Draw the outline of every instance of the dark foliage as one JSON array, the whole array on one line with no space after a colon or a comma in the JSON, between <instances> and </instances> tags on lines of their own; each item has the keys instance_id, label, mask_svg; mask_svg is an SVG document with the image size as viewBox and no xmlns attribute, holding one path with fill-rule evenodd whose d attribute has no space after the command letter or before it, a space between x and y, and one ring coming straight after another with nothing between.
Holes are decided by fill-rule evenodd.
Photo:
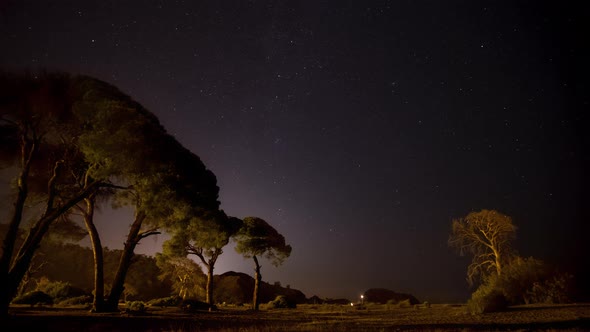
<instances>
[{"instance_id":1,"label":"dark foliage","mask_svg":"<svg viewBox=\"0 0 590 332\"><path fill-rule=\"evenodd\" d=\"M77 305L87 304L91 304L93 299L92 296L88 295L84 295L82 296L67 298L63 300L58 303L60 306Z\"/></svg>"},{"instance_id":2,"label":"dark foliage","mask_svg":"<svg viewBox=\"0 0 590 332\"><path fill-rule=\"evenodd\" d=\"M268 308L274 309L287 308L292 309L297 307L297 304L285 296L284 295L280 295L275 298L275 300L269 302L268 304Z\"/></svg>"},{"instance_id":3,"label":"dark foliage","mask_svg":"<svg viewBox=\"0 0 590 332\"><path fill-rule=\"evenodd\" d=\"M45 283L37 289L47 294L55 300L55 302L62 302L64 299L91 295L89 293L80 288L73 286L68 282L63 282L59 281L57 282L53 282Z\"/></svg>"},{"instance_id":4,"label":"dark foliage","mask_svg":"<svg viewBox=\"0 0 590 332\"><path fill-rule=\"evenodd\" d=\"M185 311L189 312L207 310L211 309L213 310L217 310L216 306L212 306L204 302L194 299L185 299L180 303L180 307Z\"/></svg>"},{"instance_id":5,"label":"dark foliage","mask_svg":"<svg viewBox=\"0 0 590 332\"><path fill-rule=\"evenodd\" d=\"M335 299L327 298L329 299L325 299L323 303L328 304L347 305L348 305L352 302L348 299L341 298Z\"/></svg>"},{"instance_id":6,"label":"dark foliage","mask_svg":"<svg viewBox=\"0 0 590 332\"><path fill-rule=\"evenodd\" d=\"M148 305L152 306L165 307L170 307L179 306L182 302L182 298L178 296L171 296L169 297L153 299L148 302Z\"/></svg>"},{"instance_id":7,"label":"dark foliage","mask_svg":"<svg viewBox=\"0 0 590 332\"><path fill-rule=\"evenodd\" d=\"M54 303L53 298L49 295L41 291L35 291L24 294L23 296L15 298L12 302L14 304L28 304L32 306L39 304L46 304L51 305Z\"/></svg>"},{"instance_id":8,"label":"dark foliage","mask_svg":"<svg viewBox=\"0 0 590 332\"><path fill-rule=\"evenodd\" d=\"M215 286L216 301L220 303L243 304L252 302L252 291L254 287L254 279L250 276L246 274L237 272L230 271L220 275L215 276ZM263 281L261 282L259 298L262 303L270 302L280 295L285 296L291 303L302 304L307 302L306 296L300 291L295 289L282 287L278 284L272 285Z\"/></svg>"},{"instance_id":9,"label":"dark foliage","mask_svg":"<svg viewBox=\"0 0 590 332\"><path fill-rule=\"evenodd\" d=\"M79 289L79 293L70 295L75 296L93 293L93 266L92 249L75 244L67 243L47 243L42 244L38 254L34 260L34 265L44 264L42 268L33 276L37 279L44 277L50 280L66 283L73 289ZM162 298L170 295L172 291L169 281L161 281L157 278L161 271L156 264L155 258L143 255L135 255L134 263L131 267L126 282L129 290L134 289L135 293L127 296L128 300L138 300L145 301L155 298ZM120 256L121 250L104 249L105 267L105 281L110 282L114 276ZM29 287L28 291L34 290Z\"/></svg>"},{"instance_id":10,"label":"dark foliage","mask_svg":"<svg viewBox=\"0 0 590 332\"><path fill-rule=\"evenodd\" d=\"M468 311L473 314L480 314L485 313L498 312L506 310L508 306L508 302L506 298L502 292L496 289L483 286L471 296L473 297L468 301L467 306Z\"/></svg>"}]
</instances>

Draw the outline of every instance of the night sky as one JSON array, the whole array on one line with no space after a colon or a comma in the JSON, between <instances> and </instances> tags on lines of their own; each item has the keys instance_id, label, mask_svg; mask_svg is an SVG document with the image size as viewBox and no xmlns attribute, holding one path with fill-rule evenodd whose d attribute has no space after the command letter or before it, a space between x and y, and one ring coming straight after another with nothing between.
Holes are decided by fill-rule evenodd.
<instances>
[{"instance_id":1,"label":"night sky","mask_svg":"<svg viewBox=\"0 0 590 332\"><path fill-rule=\"evenodd\" d=\"M522 256L533 256L578 273L587 272L588 168L588 45L589 7L572 2L512 1L4 1L0 1L0 69L17 71L47 69L90 75L115 85L158 116L165 128L201 159L217 175L222 209L234 217L259 216L275 226L293 247L292 256L278 269L263 261L263 280L292 286L310 296L357 299L368 288L381 287L415 295L420 301L442 302L465 301L471 292L464 278L470 257L461 257L447 245L452 219L483 208L495 209L513 217L518 229L516 247ZM106 247L121 248L133 214L128 210L112 211L105 207L97 222ZM253 264L226 247L215 273L233 270L253 274ZM160 251L165 236L145 239L135 252L151 254Z\"/></svg>"}]
</instances>

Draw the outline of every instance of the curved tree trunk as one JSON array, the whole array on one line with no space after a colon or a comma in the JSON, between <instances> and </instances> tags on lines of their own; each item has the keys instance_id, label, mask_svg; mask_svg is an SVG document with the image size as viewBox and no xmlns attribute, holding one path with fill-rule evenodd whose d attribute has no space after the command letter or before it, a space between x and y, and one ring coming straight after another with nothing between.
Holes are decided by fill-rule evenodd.
<instances>
[{"instance_id":1,"label":"curved tree trunk","mask_svg":"<svg viewBox=\"0 0 590 332\"><path fill-rule=\"evenodd\" d=\"M259 301L258 297L259 293L259 285L262 278L261 273L260 274L261 267L259 264L257 257L254 254L253 259L255 263L255 281L253 297L253 309L256 311L260 310L259 309Z\"/></svg>"},{"instance_id":2,"label":"curved tree trunk","mask_svg":"<svg viewBox=\"0 0 590 332\"><path fill-rule=\"evenodd\" d=\"M14 203L14 211L3 241L2 250L2 254L0 257L0 276L7 278L12 260L19 227L22 220L22 216L25 202L28 195L28 178L32 159L35 154L37 144L28 142L23 136L21 143L21 171L17 179L17 196ZM14 296L5 284L0 287L0 316L7 316L9 304Z\"/></svg>"},{"instance_id":3,"label":"curved tree trunk","mask_svg":"<svg viewBox=\"0 0 590 332\"><path fill-rule=\"evenodd\" d=\"M139 234L142 224L146 216L143 212L138 212L128 234L127 241L125 242L124 249L121 255L117 272L111 286L111 290L105 306L105 310L115 312L113 311L118 311L118 303L124 290L124 284L127 272L132 263L131 261L134 255L134 250L141 237Z\"/></svg>"},{"instance_id":4,"label":"curved tree trunk","mask_svg":"<svg viewBox=\"0 0 590 332\"><path fill-rule=\"evenodd\" d=\"M53 208L48 203L48 208L45 213L35 224L30 230L24 243L19 250L2 285L0 293L0 315L7 315L9 304L16 294L19 285L29 267L36 250L52 222L95 191L99 186L100 182L94 182L62 205L57 208ZM53 202L53 197L49 197L48 202ZM53 187L49 189L50 193L53 191Z\"/></svg>"},{"instance_id":5,"label":"curved tree trunk","mask_svg":"<svg viewBox=\"0 0 590 332\"><path fill-rule=\"evenodd\" d=\"M91 240L94 263L94 298L92 312L100 312L104 311L104 265L103 250L99 234L93 221L95 206L95 196L94 194L85 200L86 206L86 210L84 213L84 221Z\"/></svg>"}]
</instances>

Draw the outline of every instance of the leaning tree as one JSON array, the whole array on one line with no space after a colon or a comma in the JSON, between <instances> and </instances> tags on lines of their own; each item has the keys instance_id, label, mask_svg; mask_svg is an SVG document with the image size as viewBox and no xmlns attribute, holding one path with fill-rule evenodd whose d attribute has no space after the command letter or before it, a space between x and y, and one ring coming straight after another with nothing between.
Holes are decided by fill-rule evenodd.
<instances>
[{"instance_id":1,"label":"leaning tree","mask_svg":"<svg viewBox=\"0 0 590 332\"><path fill-rule=\"evenodd\" d=\"M116 203L134 206L135 216L129 231L107 302L101 310L117 310L118 301L124 289L125 278L133 257L134 248L142 238L156 233L163 224L175 221L171 202L186 200L192 205L207 210L217 210L219 206L216 178L205 166L200 159L167 133L154 115L113 86L89 77L60 74L41 74L37 76L25 76L0 73L0 158L3 164L17 169L14 209L9 221L0 258L0 272L3 282L0 286L0 314L5 315L36 250L53 221L65 215L72 207L84 202L84 218L95 254L95 269L100 266L100 239L92 218L98 190L102 188L117 188ZM39 212L21 246L16 246L17 233L24 215L32 211L24 211L33 190L44 200L44 208ZM95 305L101 306L101 274L99 270L95 274Z\"/></svg>"},{"instance_id":2,"label":"leaning tree","mask_svg":"<svg viewBox=\"0 0 590 332\"><path fill-rule=\"evenodd\" d=\"M120 206L128 205L134 207L134 218L129 229L116 273L107 300L102 309L106 311L117 311L119 300L124 291L125 279L134 255L134 249L141 240L150 235L159 234L159 229L178 221L175 204L188 204L204 211L215 210L219 207L218 194L219 190L215 176L196 155L184 147L171 135L167 133L155 115L130 98L106 83L89 79L85 85L91 87L78 104L76 110L85 117L87 126L96 129L89 132L81 142L82 149L88 162L97 165L92 171L91 176L101 178L107 176L116 181L120 188L126 189L116 191L114 199L115 205ZM89 231L95 232L95 228L89 227Z\"/></svg>"},{"instance_id":3,"label":"leaning tree","mask_svg":"<svg viewBox=\"0 0 590 332\"><path fill-rule=\"evenodd\" d=\"M8 221L8 230L4 237L0 259L0 275L3 281L0 287L0 315L7 316L9 303L15 295L22 280L40 243L54 221L62 217L74 206L91 195L102 186L110 185L107 178L94 178L83 186L74 187L75 180L72 175L73 165L78 165L80 155L78 141L82 134L79 130L81 123L72 111L76 90L69 75L58 73L43 73L36 76L0 73L0 134L2 166L11 167L17 170L15 181L15 195L12 212ZM22 243L17 248L16 239L24 215L32 216L33 220ZM36 202L44 202L41 209L26 209L32 201L33 195ZM87 172L91 166L87 164L81 173Z\"/></svg>"},{"instance_id":4,"label":"leaning tree","mask_svg":"<svg viewBox=\"0 0 590 332\"><path fill-rule=\"evenodd\" d=\"M485 209L477 212L471 212L467 216L452 220L452 232L449 238L448 243L450 246L456 248L462 255L466 253L473 255L472 261L468 268L467 275L467 279L470 284L491 274L501 275L504 267L510 262L512 255L512 241L514 240L516 232L516 227L512 222L512 218L497 211Z\"/></svg>"},{"instance_id":5,"label":"leaning tree","mask_svg":"<svg viewBox=\"0 0 590 332\"><path fill-rule=\"evenodd\" d=\"M279 266L284 260L290 256L292 250L291 246L286 244L284 236L264 220L256 217L247 217L243 219L242 226L235 237L236 243L236 251L247 258L252 258L255 264L255 284L253 296L253 309L257 311L259 308L259 301L258 297L260 280L262 281L261 268L258 257L264 257L271 261L272 265Z\"/></svg>"}]
</instances>

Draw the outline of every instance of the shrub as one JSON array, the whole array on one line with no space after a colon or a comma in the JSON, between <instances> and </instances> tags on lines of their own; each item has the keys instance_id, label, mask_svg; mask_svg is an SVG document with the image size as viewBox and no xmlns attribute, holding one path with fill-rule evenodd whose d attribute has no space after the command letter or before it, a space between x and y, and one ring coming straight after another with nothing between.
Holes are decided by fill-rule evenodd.
<instances>
[{"instance_id":1,"label":"shrub","mask_svg":"<svg viewBox=\"0 0 590 332\"><path fill-rule=\"evenodd\" d=\"M60 305L68 306L69 305L75 305L88 304L92 303L93 299L93 297L88 295L82 295L82 296L66 298L58 303Z\"/></svg>"},{"instance_id":2,"label":"shrub","mask_svg":"<svg viewBox=\"0 0 590 332\"><path fill-rule=\"evenodd\" d=\"M180 305L180 307L186 311L206 310L209 310L210 307L209 304L195 299L183 299ZM211 309L218 309L214 306L211 306Z\"/></svg>"},{"instance_id":3,"label":"shrub","mask_svg":"<svg viewBox=\"0 0 590 332\"><path fill-rule=\"evenodd\" d=\"M504 266L501 275L492 275L488 277L488 281L494 283L496 289L501 290L507 300L511 305L524 304L528 304L535 301L528 296L528 292L536 282L546 279L549 274L547 266L541 261L530 257L528 258L514 257L510 263Z\"/></svg>"},{"instance_id":4,"label":"shrub","mask_svg":"<svg viewBox=\"0 0 590 332\"><path fill-rule=\"evenodd\" d=\"M400 308L408 308L412 306L410 299L406 299L397 302L397 306Z\"/></svg>"},{"instance_id":5,"label":"shrub","mask_svg":"<svg viewBox=\"0 0 590 332\"><path fill-rule=\"evenodd\" d=\"M283 295L280 295L275 298L275 300L269 302L268 304L268 308L274 309L281 308L296 308L296 304L294 301L290 301L287 297Z\"/></svg>"},{"instance_id":6,"label":"shrub","mask_svg":"<svg viewBox=\"0 0 590 332\"><path fill-rule=\"evenodd\" d=\"M569 274L558 274L552 278L541 282L535 282L529 291L528 294L534 302L541 303L566 303L571 302L572 284L573 276Z\"/></svg>"},{"instance_id":7,"label":"shrub","mask_svg":"<svg viewBox=\"0 0 590 332\"><path fill-rule=\"evenodd\" d=\"M49 295L41 291L33 291L27 293L22 296L15 298L11 303L18 304L28 304L32 306L38 304L44 304L53 305L53 298Z\"/></svg>"},{"instance_id":8,"label":"shrub","mask_svg":"<svg viewBox=\"0 0 590 332\"><path fill-rule=\"evenodd\" d=\"M52 282L48 281L41 284L36 289L47 294L53 298L56 302L60 302L64 299L73 297L77 297L85 295L89 295L85 291L79 288L73 286L68 282L56 281Z\"/></svg>"},{"instance_id":9,"label":"shrub","mask_svg":"<svg viewBox=\"0 0 590 332\"><path fill-rule=\"evenodd\" d=\"M182 300L182 298L178 296L172 296L168 297L156 299L153 299L148 302L148 305L153 306L166 307L173 306L177 306L181 304Z\"/></svg>"},{"instance_id":10,"label":"shrub","mask_svg":"<svg viewBox=\"0 0 590 332\"><path fill-rule=\"evenodd\" d=\"M126 307L125 312L135 314L140 314L145 313L146 309L145 304L143 301L129 301L126 303Z\"/></svg>"},{"instance_id":11,"label":"shrub","mask_svg":"<svg viewBox=\"0 0 590 332\"><path fill-rule=\"evenodd\" d=\"M473 293L471 298L467 304L467 310L472 314L478 314L502 311L506 309L508 305L508 302L502 291L496 288L494 283L489 282L484 284L483 284Z\"/></svg>"}]
</instances>

